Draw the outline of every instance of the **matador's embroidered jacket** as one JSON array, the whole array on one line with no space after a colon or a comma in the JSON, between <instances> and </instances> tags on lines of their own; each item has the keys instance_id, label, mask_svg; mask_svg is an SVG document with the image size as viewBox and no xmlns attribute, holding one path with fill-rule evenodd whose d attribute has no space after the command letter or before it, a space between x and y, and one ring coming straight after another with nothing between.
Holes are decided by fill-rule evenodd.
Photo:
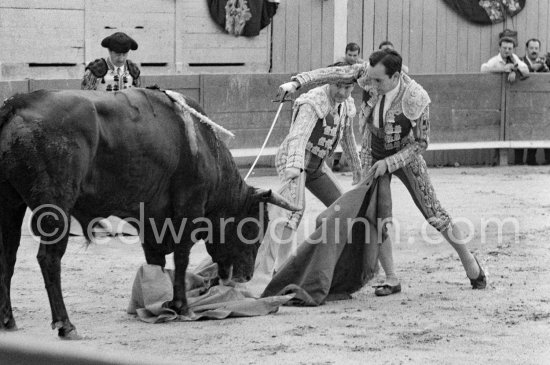
<instances>
[{"instance_id":1,"label":"matador's embroidered jacket","mask_svg":"<svg viewBox=\"0 0 550 365\"><path fill-rule=\"evenodd\" d=\"M363 134L362 145L360 156L363 169L368 170L376 160L385 159L390 173L408 165L411 160L427 149L429 141L429 107L430 99L426 91L406 74L402 73L401 76L399 92L393 101L385 116L384 125L377 129L373 123L373 110L380 97L370 85L367 75L368 62L348 66L324 68L298 74L291 79L303 85L326 83L333 83L339 81L356 81L363 90L363 100L360 115L360 121Z\"/></svg>"},{"instance_id":2,"label":"matador's embroidered jacket","mask_svg":"<svg viewBox=\"0 0 550 365\"><path fill-rule=\"evenodd\" d=\"M353 99L350 97L338 106L333 104L329 97L329 84L313 89L297 98L294 105L291 130L279 148L277 165L286 168L295 167L301 169L305 169L307 161L309 161L308 154L313 154L323 160L331 156L340 140L344 152L349 159L352 170L358 172L362 169L356 147L355 138L352 126L353 117L357 114Z\"/></svg>"},{"instance_id":3,"label":"matador's embroidered jacket","mask_svg":"<svg viewBox=\"0 0 550 365\"><path fill-rule=\"evenodd\" d=\"M137 65L130 60L126 60L124 67L124 71L119 75L115 72L116 68L108 57L108 59L99 58L88 64L81 84L81 89L88 90L117 91L132 87L140 87L141 83L140 75L140 71Z\"/></svg>"}]
</instances>

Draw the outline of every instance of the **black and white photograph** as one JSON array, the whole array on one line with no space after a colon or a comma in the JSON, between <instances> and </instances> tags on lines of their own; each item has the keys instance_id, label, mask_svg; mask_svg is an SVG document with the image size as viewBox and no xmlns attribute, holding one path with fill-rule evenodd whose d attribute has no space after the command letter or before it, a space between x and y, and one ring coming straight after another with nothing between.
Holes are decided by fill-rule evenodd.
<instances>
[{"instance_id":1,"label":"black and white photograph","mask_svg":"<svg viewBox=\"0 0 550 365\"><path fill-rule=\"evenodd\" d=\"M352 364L550 364L550 0L0 0L0 365L288 364L313 365Z\"/></svg>"}]
</instances>

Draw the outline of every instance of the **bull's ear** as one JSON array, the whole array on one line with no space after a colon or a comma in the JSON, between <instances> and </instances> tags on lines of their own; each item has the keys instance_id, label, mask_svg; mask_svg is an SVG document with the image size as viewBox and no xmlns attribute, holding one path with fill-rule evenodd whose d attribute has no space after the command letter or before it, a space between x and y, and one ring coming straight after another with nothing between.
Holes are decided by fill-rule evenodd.
<instances>
[{"instance_id":1,"label":"bull's ear","mask_svg":"<svg viewBox=\"0 0 550 365\"><path fill-rule=\"evenodd\" d=\"M267 203L271 203L272 204L291 211L298 211L302 209L302 208L295 205L279 194L271 190L263 189L255 189L254 193L254 197L260 201Z\"/></svg>"}]
</instances>

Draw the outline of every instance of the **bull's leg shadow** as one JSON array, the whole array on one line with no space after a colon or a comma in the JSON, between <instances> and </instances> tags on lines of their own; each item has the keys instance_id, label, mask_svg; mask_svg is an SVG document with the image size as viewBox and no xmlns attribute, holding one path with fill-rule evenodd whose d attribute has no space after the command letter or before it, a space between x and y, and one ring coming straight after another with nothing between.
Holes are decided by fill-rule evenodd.
<instances>
[{"instance_id":1,"label":"bull's leg shadow","mask_svg":"<svg viewBox=\"0 0 550 365\"><path fill-rule=\"evenodd\" d=\"M21 228L26 209L26 205L22 204L15 208L8 207L5 201L1 201L2 207L0 214L0 331L5 330L16 330L17 328L11 304L11 280L13 275L17 252L20 244L21 232Z\"/></svg>"},{"instance_id":2,"label":"bull's leg shadow","mask_svg":"<svg viewBox=\"0 0 550 365\"><path fill-rule=\"evenodd\" d=\"M49 299L52 316L52 329L58 329L58 336L64 339L80 339L81 337L77 334L76 327L70 322L64 301L61 286L61 260L66 250L69 236L70 226L70 216L67 210L62 209L58 208L45 208L44 211L35 211L32 220L33 231L36 233L41 233L41 241L37 257L42 273Z\"/></svg>"}]
</instances>

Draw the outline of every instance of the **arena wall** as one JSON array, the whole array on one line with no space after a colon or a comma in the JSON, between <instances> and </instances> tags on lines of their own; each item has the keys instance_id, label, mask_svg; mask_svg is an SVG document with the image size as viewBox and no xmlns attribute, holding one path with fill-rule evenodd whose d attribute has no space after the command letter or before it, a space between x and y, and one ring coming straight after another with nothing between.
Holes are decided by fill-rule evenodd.
<instances>
[{"instance_id":1,"label":"arena wall","mask_svg":"<svg viewBox=\"0 0 550 365\"><path fill-rule=\"evenodd\" d=\"M430 165L477 164L498 164L503 158L497 152L507 153L507 142L519 143L523 146L550 147L550 111L548 104L550 93L550 74L532 75L529 79L510 84L500 75L490 74L466 74L444 75L412 75L428 91L432 101L430 108L431 131L429 149L424 155ZM202 75L174 75L144 76L144 85L157 85L164 89L171 89L198 100L212 119L234 132L237 136L228 142L229 147L241 155L248 155L261 146L278 108L278 103L274 102L278 86L290 78L290 74L221 74L217 75L206 74ZM41 89L80 89L80 79L31 80L0 82L0 98L4 99L17 92L26 92ZM289 129L292 111L290 103L285 103L276 126L268 144L272 152L282 141ZM362 97L360 88L355 88L353 95L358 109ZM262 159L265 164L272 164L272 155ZM360 141L360 135L356 124L356 138ZM305 88L301 92L309 90Z\"/></svg>"}]
</instances>

